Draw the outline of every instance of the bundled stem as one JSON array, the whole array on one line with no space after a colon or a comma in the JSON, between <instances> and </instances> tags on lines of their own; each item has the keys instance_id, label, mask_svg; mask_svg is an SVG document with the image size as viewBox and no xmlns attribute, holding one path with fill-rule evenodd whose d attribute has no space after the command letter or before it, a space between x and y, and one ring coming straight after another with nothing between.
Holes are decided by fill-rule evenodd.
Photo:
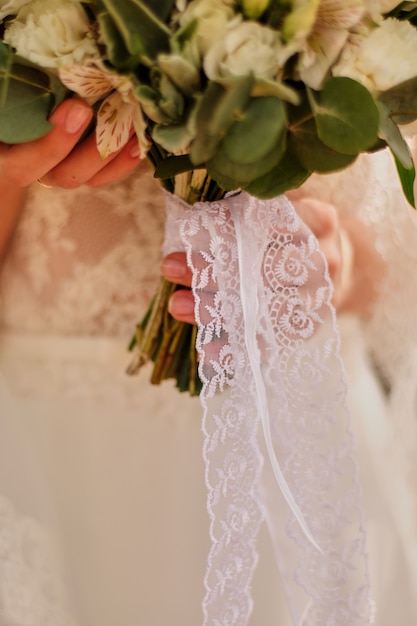
<instances>
[{"instance_id":1,"label":"bundled stem","mask_svg":"<svg viewBox=\"0 0 417 626\"><path fill-rule=\"evenodd\" d=\"M158 289L147 312L137 327L136 333L131 342L129 349L135 352L135 356L128 369L128 374L135 374L139 372L142 366L151 360L154 363L150 380L152 384L158 385L164 380L171 378L176 379L176 386L181 392L188 391L192 396L199 395L202 385L198 372L198 358L196 348L197 326L175 320L168 311L169 299L178 286L161 277ZM205 170L197 170L180 174L166 184L167 189L171 191L191 205L199 201L212 201L223 197L224 191L210 179Z\"/></svg>"}]
</instances>

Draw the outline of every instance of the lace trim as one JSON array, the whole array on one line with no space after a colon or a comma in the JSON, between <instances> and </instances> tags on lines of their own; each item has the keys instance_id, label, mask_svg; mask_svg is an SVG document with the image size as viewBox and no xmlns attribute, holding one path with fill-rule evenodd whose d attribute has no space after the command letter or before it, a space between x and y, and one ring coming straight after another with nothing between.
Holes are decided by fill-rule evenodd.
<instances>
[{"instance_id":1,"label":"lace trim","mask_svg":"<svg viewBox=\"0 0 417 626\"><path fill-rule=\"evenodd\" d=\"M292 206L283 198L263 203L242 193L217 203L196 205L192 211L175 198L168 197L167 251L171 234L180 231L193 272L193 286L199 330L200 374L204 382L202 397L205 439L204 451L212 543L206 575L207 594L203 603L206 624L246 626L251 610L250 584L257 558L255 540L261 520L266 513L284 578L295 623L310 626L331 623L363 624L369 620L369 594L357 476L345 402L345 388L338 350L326 266L315 239L299 220ZM263 457L265 461L264 481L260 483Z\"/></svg>"},{"instance_id":2,"label":"lace trim","mask_svg":"<svg viewBox=\"0 0 417 626\"><path fill-rule=\"evenodd\" d=\"M0 495L0 621L3 626L73 626L74 624L67 610L67 602L63 582L60 576L58 563L49 532L33 518L20 514L8 499Z\"/></svg>"}]
</instances>

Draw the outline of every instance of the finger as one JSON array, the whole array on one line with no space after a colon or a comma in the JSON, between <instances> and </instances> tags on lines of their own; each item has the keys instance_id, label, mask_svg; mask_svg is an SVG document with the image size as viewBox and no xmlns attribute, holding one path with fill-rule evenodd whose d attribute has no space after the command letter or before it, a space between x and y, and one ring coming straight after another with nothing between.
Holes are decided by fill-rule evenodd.
<instances>
[{"instance_id":1,"label":"finger","mask_svg":"<svg viewBox=\"0 0 417 626\"><path fill-rule=\"evenodd\" d=\"M169 301L168 308L169 313L176 319L180 321L192 324L196 323L194 311L195 303L193 295L191 291L184 289L179 289L173 293Z\"/></svg>"},{"instance_id":2,"label":"finger","mask_svg":"<svg viewBox=\"0 0 417 626\"><path fill-rule=\"evenodd\" d=\"M330 204L311 198L304 198L298 201L294 201L294 206L297 213L303 221L310 229L314 233L317 238L328 236L338 231L339 225L337 212L334 206Z\"/></svg>"},{"instance_id":3,"label":"finger","mask_svg":"<svg viewBox=\"0 0 417 626\"><path fill-rule=\"evenodd\" d=\"M100 187L121 179L131 172L141 163L140 154L138 147L138 141L136 136L132 138L115 158L105 165L87 181L87 184L92 187Z\"/></svg>"},{"instance_id":4,"label":"finger","mask_svg":"<svg viewBox=\"0 0 417 626\"><path fill-rule=\"evenodd\" d=\"M335 284L337 283L342 263L342 256L339 232L334 235L318 239L320 249L326 259L328 270L330 277Z\"/></svg>"},{"instance_id":5,"label":"finger","mask_svg":"<svg viewBox=\"0 0 417 626\"><path fill-rule=\"evenodd\" d=\"M192 271L187 265L185 252L175 252L166 256L163 260L161 266L161 272L168 280L174 283L189 287L191 286L192 278Z\"/></svg>"},{"instance_id":6,"label":"finger","mask_svg":"<svg viewBox=\"0 0 417 626\"><path fill-rule=\"evenodd\" d=\"M0 151L0 170L3 176L11 182L20 186L26 186L43 177L70 153L88 126L93 116L93 112L90 106L80 99L74 98L63 101L48 119L54 125L50 132L42 138L27 143L10 146L2 145Z\"/></svg>"}]
</instances>

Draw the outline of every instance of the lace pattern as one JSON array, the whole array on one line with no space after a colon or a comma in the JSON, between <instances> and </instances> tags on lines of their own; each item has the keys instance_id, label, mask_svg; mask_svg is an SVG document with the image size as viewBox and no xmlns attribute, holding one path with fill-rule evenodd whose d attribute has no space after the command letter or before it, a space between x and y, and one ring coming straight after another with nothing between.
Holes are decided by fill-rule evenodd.
<instances>
[{"instance_id":1,"label":"lace pattern","mask_svg":"<svg viewBox=\"0 0 417 626\"><path fill-rule=\"evenodd\" d=\"M193 286L199 330L200 374L204 383L201 399L204 411L205 457L212 545L206 575L207 594L203 604L206 625L246 626L251 610L250 584L257 557L254 544L260 522L266 514L284 578L295 624L317 626L327 623L365 624L369 619L369 594L357 478L345 401L345 391L332 310L329 304L331 294L325 263L315 239L297 217L291 204L282 198L264 203L242 193L217 203L198 204L190 211L177 198L168 197L167 252L179 229L193 272Z\"/></svg>"},{"instance_id":2,"label":"lace pattern","mask_svg":"<svg viewBox=\"0 0 417 626\"><path fill-rule=\"evenodd\" d=\"M38 186L32 188L2 272L0 286L1 325L7 330L83 335L131 336L136 324L145 311L156 289L165 218L163 197L158 186L146 170L139 169L127 179L106 189L95 190L85 187L74 190L44 189Z\"/></svg>"},{"instance_id":3,"label":"lace pattern","mask_svg":"<svg viewBox=\"0 0 417 626\"><path fill-rule=\"evenodd\" d=\"M4 626L75 626L67 610L67 596L49 532L32 517L20 514L9 500L0 495L0 623Z\"/></svg>"}]
</instances>

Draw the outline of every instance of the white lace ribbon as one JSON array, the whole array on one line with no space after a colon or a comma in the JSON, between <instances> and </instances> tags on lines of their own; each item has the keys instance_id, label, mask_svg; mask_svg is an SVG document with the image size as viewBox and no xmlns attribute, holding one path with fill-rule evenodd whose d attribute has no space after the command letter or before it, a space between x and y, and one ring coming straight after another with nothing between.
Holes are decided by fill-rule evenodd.
<instances>
[{"instance_id":1,"label":"white lace ribbon","mask_svg":"<svg viewBox=\"0 0 417 626\"><path fill-rule=\"evenodd\" d=\"M359 488L345 399L346 391L326 265L316 240L284 197L263 202L241 192L218 202L196 204L192 209L175 197L167 195L167 239L164 252L185 248L192 272L198 327L197 344L203 388L201 395L211 543L205 583L207 591L203 604L205 626L246 626L252 609L250 586L257 559L256 538L260 524L266 517L295 625L320 626L326 624L357 626L370 623L370 606Z\"/></svg>"}]
</instances>

